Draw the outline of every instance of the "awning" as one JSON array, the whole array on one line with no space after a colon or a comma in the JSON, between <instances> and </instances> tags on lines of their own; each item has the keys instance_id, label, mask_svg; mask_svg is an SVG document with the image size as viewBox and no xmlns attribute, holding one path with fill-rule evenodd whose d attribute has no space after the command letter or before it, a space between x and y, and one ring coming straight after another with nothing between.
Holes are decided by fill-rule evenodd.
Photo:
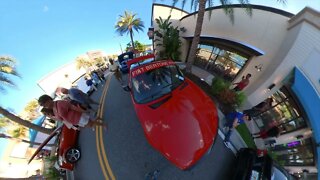
<instances>
[{"instance_id":1,"label":"awning","mask_svg":"<svg viewBox=\"0 0 320 180\"><path fill-rule=\"evenodd\" d=\"M38 132L38 131L35 130L30 128L29 131L29 136L30 142L34 142L36 138L36 136ZM46 117L47 116L41 116L36 119L32 121L32 123L37 125L41 126L44 121Z\"/></svg>"},{"instance_id":2,"label":"awning","mask_svg":"<svg viewBox=\"0 0 320 180\"><path fill-rule=\"evenodd\" d=\"M294 92L302 105L310 122L313 134L315 140L317 145L317 162L318 170L319 172L320 160L320 153L319 155L320 149L319 145L320 143L320 108L319 110L320 104L320 97L318 93L309 80L297 67L295 67L294 72L294 82L291 88Z\"/></svg>"},{"instance_id":3,"label":"awning","mask_svg":"<svg viewBox=\"0 0 320 180\"><path fill-rule=\"evenodd\" d=\"M320 109L319 111L320 103L320 99L319 95L316 90L313 86L312 84L302 72L296 67L294 70L294 82L292 86L292 89L298 98L301 104L302 104L307 115L313 130L313 133L317 143L318 145L320 142Z\"/></svg>"}]
</instances>

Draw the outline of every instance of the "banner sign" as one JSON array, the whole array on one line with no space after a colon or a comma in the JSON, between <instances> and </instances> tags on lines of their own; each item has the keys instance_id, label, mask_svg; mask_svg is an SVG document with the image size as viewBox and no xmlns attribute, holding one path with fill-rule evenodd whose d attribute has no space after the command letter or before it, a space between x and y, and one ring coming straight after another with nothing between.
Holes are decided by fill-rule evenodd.
<instances>
[{"instance_id":1,"label":"banner sign","mask_svg":"<svg viewBox=\"0 0 320 180\"><path fill-rule=\"evenodd\" d=\"M160 62L155 62L150 64L139 67L136 68L138 69L134 69L131 73L131 75L133 78L148 71L155 69L157 69L164 66L172 65L176 64L172 61L158 61Z\"/></svg>"}]
</instances>

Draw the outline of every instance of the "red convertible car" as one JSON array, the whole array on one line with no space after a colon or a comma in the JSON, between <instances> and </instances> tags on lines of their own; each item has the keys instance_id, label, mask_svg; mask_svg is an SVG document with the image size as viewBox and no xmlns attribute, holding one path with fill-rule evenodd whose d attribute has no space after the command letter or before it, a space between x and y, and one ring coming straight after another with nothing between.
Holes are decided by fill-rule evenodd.
<instances>
[{"instance_id":1,"label":"red convertible car","mask_svg":"<svg viewBox=\"0 0 320 180\"><path fill-rule=\"evenodd\" d=\"M175 165L181 169L187 169L195 164L212 146L217 133L218 123L217 111L214 103L198 86L188 79L184 77L177 65L172 60L156 61L150 55L145 57L141 57L137 60L133 59L129 65L129 86L123 89L131 92L131 96L134 106L136 112L140 122L144 130L145 135L149 143Z\"/></svg>"},{"instance_id":2,"label":"red convertible car","mask_svg":"<svg viewBox=\"0 0 320 180\"><path fill-rule=\"evenodd\" d=\"M80 159L81 155L80 151L77 147L77 142L79 131L73 129L69 129L64 125L62 125L62 126L58 128L50 134L48 138L41 144L33 155L30 159L28 163L30 163L33 159L41 150L53 137L58 136L58 145L57 149L58 163L60 169L67 170L73 170L74 166L75 163Z\"/></svg>"}]
</instances>

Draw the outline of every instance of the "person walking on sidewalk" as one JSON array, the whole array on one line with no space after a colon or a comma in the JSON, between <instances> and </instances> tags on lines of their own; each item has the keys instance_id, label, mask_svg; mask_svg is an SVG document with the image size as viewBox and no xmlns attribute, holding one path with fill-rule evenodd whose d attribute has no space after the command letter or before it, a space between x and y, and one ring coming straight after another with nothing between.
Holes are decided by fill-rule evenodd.
<instances>
[{"instance_id":1,"label":"person walking on sidewalk","mask_svg":"<svg viewBox=\"0 0 320 180\"><path fill-rule=\"evenodd\" d=\"M224 142L225 146L229 148L229 144L230 144L229 140L234 128L235 128L241 124L244 124L246 120L247 121L250 121L251 119L250 115L244 114L240 112L235 111L235 112L230 113L226 115L226 122L224 126L224 130L225 128L227 132L225 136Z\"/></svg>"}]
</instances>

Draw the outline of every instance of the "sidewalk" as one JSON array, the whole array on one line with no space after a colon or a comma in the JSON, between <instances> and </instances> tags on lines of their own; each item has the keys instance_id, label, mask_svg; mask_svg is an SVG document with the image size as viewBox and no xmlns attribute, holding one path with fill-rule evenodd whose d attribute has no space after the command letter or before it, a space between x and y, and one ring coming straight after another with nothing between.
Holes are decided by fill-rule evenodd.
<instances>
[{"instance_id":1,"label":"sidewalk","mask_svg":"<svg viewBox=\"0 0 320 180\"><path fill-rule=\"evenodd\" d=\"M235 129L232 134L230 138L230 143L231 141L232 147L230 148L235 154L239 149L247 147L246 143L244 141L237 131ZM198 67L193 65L192 69L192 73L200 78L208 84L211 85L212 81L213 78L214 80L214 76L210 73ZM226 121L225 116L218 107L219 127L219 132L218 130L219 135L223 140L225 136L226 131L225 133L223 130L223 128ZM259 129L253 121L249 121L251 122L246 122L246 125L250 132L253 133L259 132ZM264 141L261 139L254 139L255 143L258 149L265 149ZM180 68L183 69L185 68L185 63L177 63Z\"/></svg>"}]
</instances>

